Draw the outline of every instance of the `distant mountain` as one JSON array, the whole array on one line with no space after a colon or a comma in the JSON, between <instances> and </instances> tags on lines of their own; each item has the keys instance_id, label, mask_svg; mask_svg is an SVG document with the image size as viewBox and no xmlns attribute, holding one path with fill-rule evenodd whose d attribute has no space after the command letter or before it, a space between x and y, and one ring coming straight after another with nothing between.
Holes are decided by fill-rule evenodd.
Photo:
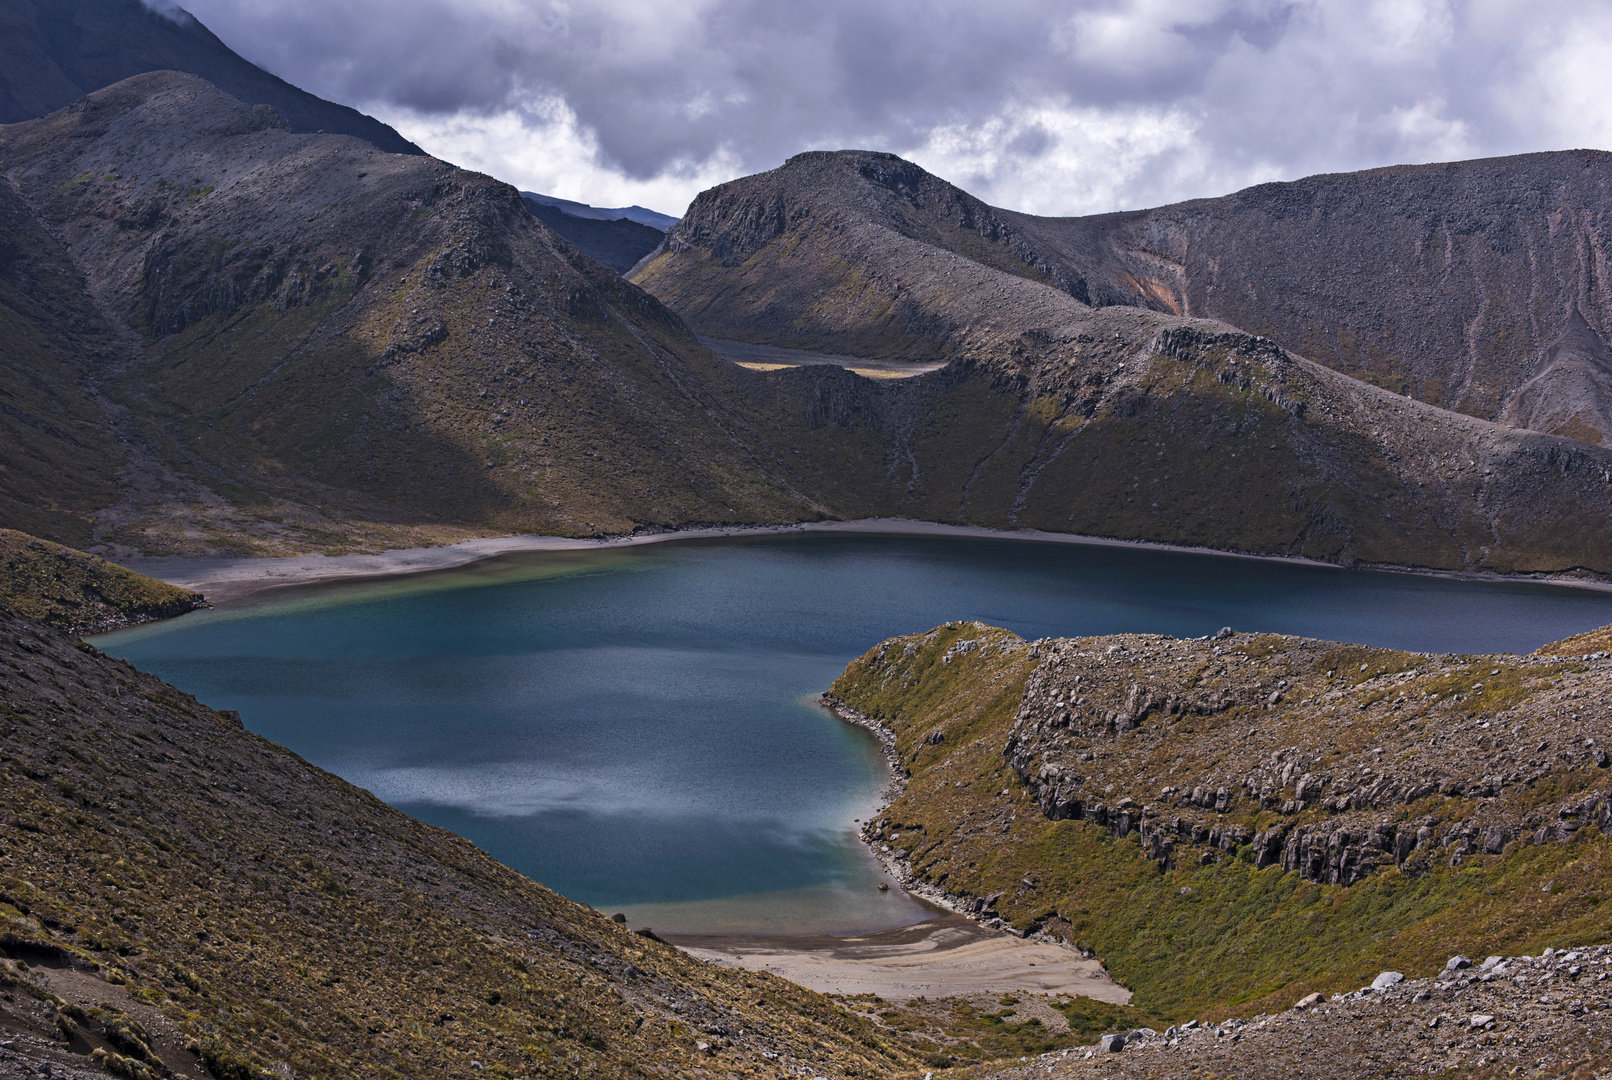
<instances>
[{"instance_id":1,"label":"distant mountain","mask_svg":"<svg viewBox=\"0 0 1612 1080\"><path fill-rule=\"evenodd\" d=\"M13 320L0 356L0 379L14 394L0 413L0 432L14 431L23 452L0 459L0 525L26 526L45 537L152 551L242 548L264 552L357 544L395 546L488 532L613 533L698 522L794 521L824 512L792 486L736 405L752 375L711 355L659 302L577 251L530 214L514 188L426 156L387 154L348 136L293 134L268 106L249 106L194 76L160 71L122 81L42 119L0 127L0 207L12 256L0 259L0 318Z\"/></svg>"},{"instance_id":2,"label":"distant mountain","mask_svg":"<svg viewBox=\"0 0 1612 1080\"><path fill-rule=\"evenodd\" d=\"M663 233L677 222L677 218L636 205L618 208L602 208L532 192L521 192L522 197L528 201L556 208L573 217L605 221L624 219L645 225Z\"/></svg>"},{"instance_id":3,"label":"distant mountain","mask_svg":"<svg viewBox=\"0 0 1612 1080\"><path fill-rule=\"evenodd\" d=\"M1461 162L1394 167L1260 185L1234 194L1155 209L1078 218L1046 218L996 211L1047 264L1086 282L1091 302L1135 304L1176 314L1214 318L1281 341L1310 360L1444 408L1594 443L1612 444L1612 296L1601 268L1612 255L1612 153L1576 150Z\"/></svg>"},{"instance_id":4,"label":"distant mountain","mask_svg":"<svg viewBox=\"0 0 1612 1080\"><path fill-rule=\"evenodd\" d=\"M39 120L1 127L0 319L9 320L0 424L20 449L0 462L0 526L152 552L329 550L408 545L518 530L583 536L698 525L888 516L1450 570L1612 574L1612 451L1441 410L1339 374L1222 322L1076 298L1099 290L1029 228L897 157L817 153L702 194L636 272L637 288L563 239L510 187L425 156L390 155L346 136L296 134L267 106L249 106L192 76L160 71L125 80ZM753 373L713 355L675 312L708 336L842 355L947 362L939 371L877 383L832 364ZM1558 354L1584 371L1601 359L1588 342Z\"/></svg>"},{"instance_id":5,"label":"distant mountain","mask_svg":"<svg viewBox=\"0 0 1612 1080\"><path fill-rule=\"evenodd\" d=\"M162 14L138 0L0 0L0 123L13 123L42 116L97 90L146 71L175 70L198 76L250 105L270 105L296 132L344 134L364 139L381 150L417 155L424 152L389 126L354 109L318 98L251 64L230 49L195 18L178 7L164 7Z\"/></svg>"},{"instance_id":6,"label":"distant mountain","mask_svg":"<svg viewBox=\"0 0 1612 1080\"><path fill-rule=\"evenodd\" d=\"M663 239L663 230L623 216L611 218L604 216L618 211L603 211L583 205L522 192L522 197L531 213L592 258L624 275L645 256L658 247ZM634 206L635 211L658 218L666 217ZM574 213L567 207L575 207L588 212L584 214Z\"/></svg>"},{"instance_id":7,"label":"distant mountain","mask_svg":"<svg viewBox=\"0 0 1612 1080\"><path fill-rule=\"evenodd\" d=\"M842 514L852 509L974 524L1025 527L1356 562L1513 571L1612 569L1612 451L1515 429L1406 398L1304 359L1267 337L1204 318L1186 318L1134 303L1092 306L1119 292L1094 263L1075 260L1049 242L1043 222L1001 212L892 154L815 152L702 193L633 278L709 337L885 359L951 361L942 371L871 388L847 373L800 369L778 380L780 398L810 418L799 467ZM1574 364L1599 361L1579 347Z\"/></svg>"}]
</instances>

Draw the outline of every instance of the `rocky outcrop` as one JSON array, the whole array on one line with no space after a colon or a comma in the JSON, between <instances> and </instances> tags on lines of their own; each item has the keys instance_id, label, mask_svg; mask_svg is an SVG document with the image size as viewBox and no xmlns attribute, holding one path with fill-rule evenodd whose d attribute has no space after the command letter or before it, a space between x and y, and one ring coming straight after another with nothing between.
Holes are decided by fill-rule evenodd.
<instances>
[{"instance_id":1,"label":"rocky outcrop","mask_svg":"<svg viewBox=\"0 0 1612 1080\"><path fill-rule=\"evenodd\" d=\"M1457 864L1468 855L1501 855L1509 845L1566 842L1583 826L1612 832L1612 790L1601 771L1609 765L1602 723L1575 703L1607 694L1612 665L1595 658L1581 671L1563 671L1557 662L1509 657L1485 659L1400 655L1387 670L1348 673L1330 643L1229 633L1210 642L1123 638L1107 643L1038 642L1041 661L1029 679L1003 756L1048 819L1089 821L1120 837L1135 831L1147 855L1167 867L1246 851L1257 868L1274 865L1322 884L1353 884L1384 865L1415 874L1439 858ZM1161 742L1182 753L1180 770L1156 775L1156 795L1142 788L1137 762L1157 755ZM1538 806L1530 791L1565 771L1579 777L1572 795ZM1470 699L1521 696L1504 710L1476 713ZM1437 803L1441 813L1416 812Z\"/></svg>"},{"instance_id":2,"label":"rocky outcrop","mask_svg":"<svg viewBox=\"0 0 1612 1080\"><path fill-rule=\"evenodd\" d=\"M992 1074L1005 1080L1088 1077L1099 1061L1104 1076L1141 1078L1205 1072L1262 1080L1314 1074L1353 1080L1392 1072L1403 1075L1443 1075L1453 1069L1475 1070L1472 1075L1500 1077L1527 1070L1531 1076L1568 1077L1599 1073L1610 1059L1605 1049L1612 1041L1612 945L1570 949L1544 948L1539 955L1493 956L1477 964L1455 955L1443 970L1420 976L1386 970L1360 989L1331 995L1311 994L1297 999L1291 1008L1216 1023L1195 1019L1161 1030L1142 1028L1103 1036L1095 1045L1057 1051Z\"/></svg>"}]
</instances>

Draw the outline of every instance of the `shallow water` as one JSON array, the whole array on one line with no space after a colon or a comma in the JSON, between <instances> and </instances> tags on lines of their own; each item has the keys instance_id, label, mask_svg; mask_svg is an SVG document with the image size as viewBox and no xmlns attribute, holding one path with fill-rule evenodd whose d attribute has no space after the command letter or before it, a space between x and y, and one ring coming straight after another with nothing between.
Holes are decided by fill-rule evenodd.
<instances>
[{"instance_id":1,"label":"shallow water","mask_svg":"<svg viewBox=\"0 0 1612 1080\"><path fill-rule=\"evenodd\" d=\"M1484 584L1135 549L993 540L809 534L575 552L511 554L446 572L271 591L230 605L96 639L101 648L175 683L214 707L239 709L246 725L422 819L457 831L508 865L578 900L674 931L855 931L902 925L924 915L900 890L878 893L881 873L856 840L853 821L874 809L887 774L874 740L810 704L851 659L886 637L965 617L1007 627L1028 638L1133 631L1199 636L1225 625L1436 652L1522 651L1612 621L1612 595L1556 587Z\"/></svg>"}]
</instances>

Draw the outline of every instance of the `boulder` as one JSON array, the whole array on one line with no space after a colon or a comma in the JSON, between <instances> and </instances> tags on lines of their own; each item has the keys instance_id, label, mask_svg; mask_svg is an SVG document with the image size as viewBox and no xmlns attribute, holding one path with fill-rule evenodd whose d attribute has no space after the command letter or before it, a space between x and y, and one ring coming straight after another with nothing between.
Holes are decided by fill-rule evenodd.
<instances>
[{"instance_id":1,"label":"boulder","mask_svg":"<svg viewBox=\"0 0 1612 1080\"><path fill-rule=\"evenodd\" d=\"M1391 971L1384 971L1374 978L1371 984L1371 989L1380 992L1388 990L1403 981L1405 977L1402 973Z\"/></svg>"},{"instance_id":2,"label":"boulder","mask_svg":"<svg viewBox=\"0 0 1612 1080\"><path fill-rule=\"evenodd\" d=\"M1099 1046L1103 1052L1121 1052L1125 1045L1125 1037L1120 1033L1104 1034L1099 1041Z\"/></svg>"},{"instance_id":3,"label":"boulder","mask_svg":"<svg viewBox=\"0 0 1612 1080\"><path fill-rule=\"evenodd\" d=\"M1307 1009L1322 1002L1323 998L1321 994L1313 992L1298 1000L1293 1007L1300 1010Z\"/></svg>"},{"instance_id":4,"label":"boulder","mask_svg":"<svg viewBox=\"0 0 1612 1080\"><path fill-rule=\"evenodd\" d=\"M1463 955L1455 955L1448 960L1445 966L1445 972L1451 972L1471 967L1471 961Z\"/></svg>"}]
</instances>

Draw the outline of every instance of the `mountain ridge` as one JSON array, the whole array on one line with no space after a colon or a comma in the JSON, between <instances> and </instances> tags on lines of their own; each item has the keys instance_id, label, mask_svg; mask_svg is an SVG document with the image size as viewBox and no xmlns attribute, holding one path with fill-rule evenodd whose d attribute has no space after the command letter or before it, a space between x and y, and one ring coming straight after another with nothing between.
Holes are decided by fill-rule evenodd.
<instances>
[{"instance_id":1,"label":"mountain ridge","mask_svg":"<svg viewBox=\"0 0 1612 1080\"><path fill-rule=\"evenodd\" d=\"M868 388L832 371L780 372L773 380L788 407L813 409L809 440L831 425L857 440L865 470L840 513L894 513L940 521L1043 529L1350 562L1514 571L1606 563L1599 536L1608 512L1612 460L1598 447L1512 429L1393 394L1288 352L1271 339L1206 319L1187 319L1135 305L1090 306L1078 299L1079 283L1041 270L1034 238L977 200L889 154L841 152L801 155L779 169L704 192L633 277L706 335L841 354L951 361L945 370Z\"/></svg>"},{"instance_id":2,"label":"mountain ridge","mask_svg":"<svg viewBox=\"0 0 1612 1080\"><path fill-rule=\"evenodd\" d=\"M177 70L203 78L246 103L272 106L294 131L341 133L361 138L390 153L423 154L422 150L385 124L354 109L316 97L255 66L231 50L192 15L175 4L163 12L138 0L5 0L0 6L0 125L37 118L131 76L157 70Z\"/></svg>"},{"instance_id":3,"label":"mountain ridge","mask_svg":"<svg viewBox=\"0 0 1612 1080\"><path fill-rule=\"evenodd\" d=\"M1552 373L1553 356L1567 337L1589 333L1601 354L1612 331L1612 300L1600 282L1609 233L1608 181L1612 181L1612 155L1595 150L1571 150L1317 175L1156 208L1074 218L1049 218L1004 211L1003 215L1092 282L1097 302L1138 304L1159 310L1212 317L1278 340L1312 360L1450 409L1545 431L1598 443L1608 436L1608 402L1598 379L1588 385L1571 366ZM1537 414L1518 404L1520 390L1532 380L1535 398L1551 385L1556 407Z\"/></svg>"},{"instance_id":4,"label":"mountain ridge","mask_svg":"<svg viewBox=\"0 0 1612 1080\"><path fill-rule=\"evenodd\" d=\"M249 107L193 76L156 72L129 79L45 118L0 128L0 168L38 226L56 235L79 283L66 291L111 327L106 355L66 382L91 379L128 420L116 449L99 453L105 473L142 466L146 482L124 484L124 502L97 510L94 539L128 548L183 549L187 543L273 551L287 544L406 546L478 532L543 531L585 535L694 521L779 521L816 513L758 453L731 401L749 374L714 358L657 302L589 259L534 218L513 188L425 156L386 154L348 136L295 134L266 106ZM49 498L41 479L32 501Z\"/></svg>"}]
</instances>

